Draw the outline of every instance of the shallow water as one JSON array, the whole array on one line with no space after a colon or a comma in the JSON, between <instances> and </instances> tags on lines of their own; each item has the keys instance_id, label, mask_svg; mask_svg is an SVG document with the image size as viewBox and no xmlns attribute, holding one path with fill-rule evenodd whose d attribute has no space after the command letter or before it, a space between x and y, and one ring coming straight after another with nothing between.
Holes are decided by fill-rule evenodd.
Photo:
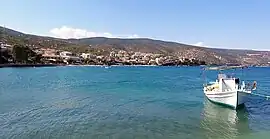
<instances>
[{"instance_id":1,"label":"shallow water","mask_svg":"<svg viewBox=\"0 0 270 139\"><path fill-rule=\"evenodd\" d=\"M146 138L161 139L198 138L227 139L268 138L270 134L270 102L260 97L250 97L244 108L236 111L217 105L211 103L204 97L202 89L203 77L200 67L112 67L107 69L103 67L84 67L77 66L73 67L55 67L33 68L0 68L0 138L23 138L27 139L46 138L80 139L87 138L98 138L102 139L111 138L124 139L135 138L142 139ZM264 93L270 95L270 68L251 68L244 71L234 71L240 76L250 81L257 80L258 84L258 89L257 93ZM210 71L207 76L215 79L216 73Z\"/></svg>"}]
</instances>

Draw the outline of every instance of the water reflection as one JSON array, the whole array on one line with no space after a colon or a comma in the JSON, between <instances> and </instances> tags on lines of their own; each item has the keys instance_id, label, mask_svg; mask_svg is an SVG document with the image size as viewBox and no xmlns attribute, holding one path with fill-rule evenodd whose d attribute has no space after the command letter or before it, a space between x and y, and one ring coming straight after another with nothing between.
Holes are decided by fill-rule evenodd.
<instances>
[{"instance_id":1,"label":"water reflection","mask_svg":"<svg viewBox=\"0 0 270 139\"><path fill-rule=\"evenodd\" d=\"M248 116L248 114L245 107L239 110L234 110L218 105L212 103L207 99L205 99L204 103L204 107L201 115L202 115L201 127L203 131L204 137L210 139L221 139L219 138L233 139L237 138L242 135L250 133L251 131L249 127Z\"/></svg>"}]
</instances>

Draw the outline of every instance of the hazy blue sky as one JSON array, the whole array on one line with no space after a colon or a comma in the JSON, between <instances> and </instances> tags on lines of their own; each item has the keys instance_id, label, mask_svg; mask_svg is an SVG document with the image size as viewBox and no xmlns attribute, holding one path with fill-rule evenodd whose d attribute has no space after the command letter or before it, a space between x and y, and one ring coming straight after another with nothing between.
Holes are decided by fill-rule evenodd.
<instances>
[{"instance_id":1,"label":"hazy blue sky","mask_svg":"<svg viewBox=\"0 0 270 139\"><path fill-rule=\"evenodd\" d=\"M82 37L100 36L113 37L144 37L181 42L191 44L205 45L213 47L234 48L265 49L270 50L270 0L175 0L1 0L0 17L0 25L4 25L7 27L28 33L32 33L40 35L44 35L55 36L64 38L73 37L77 38Z\"/></svg>"}]
</instances>

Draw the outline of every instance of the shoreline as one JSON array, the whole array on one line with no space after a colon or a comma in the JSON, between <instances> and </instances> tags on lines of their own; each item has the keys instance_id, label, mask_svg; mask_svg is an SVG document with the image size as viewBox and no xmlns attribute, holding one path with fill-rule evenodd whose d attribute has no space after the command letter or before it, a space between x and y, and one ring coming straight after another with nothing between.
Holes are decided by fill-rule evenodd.
<instances>
[{"instance_id":1,"label":"shoreline","mask_svg":"<svg viewBox=\"0 0 270 139\"><path fill-rule=\"evenodd\" d=\"M193 66L189 65L173 65L169 66L159 65L63 65L66 66L73 66L88 67L124 67L122 66L127 67L198 67L203 65L191 65Z\"/></svg>"},{"instance_id":2,"label":"shoreline","mask_svg":"<svg viewBox=\"0 0 270 139\"><path fill-rule=\"evenodd\" d=\"M81 67L123 67L121 66L128 67L195 67L206 66L204 65L173 65L169 66L159 65L77 65L69 64L71 65L59 64L0 64L0 68L9 68L7 67L15 68L32 67L51 67L62 66ZM248 66L251 67L270 67L270 66Z\"/></svg>"},{"instance_id":3,"label":"shoreline","mask_svg":"<svg viewBox=\"0 0 270 139\"><path fill-rule=\"evenodd\" d=\"M8 67L15 68L32 67L49 67L62 66L79 67L123 67L121 66L130 67L179 67L196 66L203 66L201 65L173 65L169 66L159 65L78 65L72 64L68 65L62 64L0 64L0 68L10 68Z\"/></svg>"},{"instance_id":4,"label":"shoreline","mask_svg":"<svg viewBox=\"0 0 270 139\"><path fill-rule=\"evenodd\" d=\"M64 65L54 64L0 64L0 68L12 67L16 68L31 67L51 67L58 66L62 66Z\"/></svg>"}]
</instances>

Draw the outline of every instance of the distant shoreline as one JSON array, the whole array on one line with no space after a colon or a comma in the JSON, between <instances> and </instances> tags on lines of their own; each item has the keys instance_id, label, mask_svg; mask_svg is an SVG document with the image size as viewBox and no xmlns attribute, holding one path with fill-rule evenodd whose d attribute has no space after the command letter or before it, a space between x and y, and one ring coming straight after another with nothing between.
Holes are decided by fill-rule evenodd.
<instances>
[{"instance_id":1,"label":"distant shoreline","mask_svg":"<svg viewBox=\"0 0 270 139\"><path fill-rule=\"evenodd\" d=\"M74 66L81 67L119 67L123 66L128 67L195 67L206 66L204 65L173 65L169 66L159 65L78 65L72 64L68 65L64 64L0 64L0 68L9 68L7 67L15 68L32 67L48 67L65 66L69 66L76 67ZM247 66L250 67L270 67L268 66Z\"/></svg>"},{"instance_id":2,"label":"distant shoreline","mask_svg":"<svg viewBox=\"0 0 270 139\"><path fill-rule=\"evenodd\" d=\"M11 67L17 68L30 67L47 67L58 66L62 66L64 65L54 64L0 64L0 68Z\"/></svg>"},{"instance_id":3,"label":"distant shoreline","mask_svg":"<svg viewBox=\"0 0 270 139\"><path fill-rule=\"evenodd\" d=\"M119 67L123 66L130 67L185 67L190 65L173 65L169 66L159 65L79 65L73 64L75 65L71 64L70 65L62 64L0 64L0 68L9 68L7 67L15 68L32 67L47 67L64 66L70 66L74 67L72 66L88 67ZM194 66L201 66L199 65L191 65Z\"/></svg>"},{"instance_id":4,"label":"distant shoreline","mask_svg":"<svg viewBox=\"0 0 270 139\"><path fill-rule=\"evenodd\" d=\"M89 67L123 67L121 66L130 67L194 67L203 66L201 65L170 65L166 66L162 65L74 65L70 64L72 65L63 65L66 66L74 66Z\"/></svg>"}]
</instances>

